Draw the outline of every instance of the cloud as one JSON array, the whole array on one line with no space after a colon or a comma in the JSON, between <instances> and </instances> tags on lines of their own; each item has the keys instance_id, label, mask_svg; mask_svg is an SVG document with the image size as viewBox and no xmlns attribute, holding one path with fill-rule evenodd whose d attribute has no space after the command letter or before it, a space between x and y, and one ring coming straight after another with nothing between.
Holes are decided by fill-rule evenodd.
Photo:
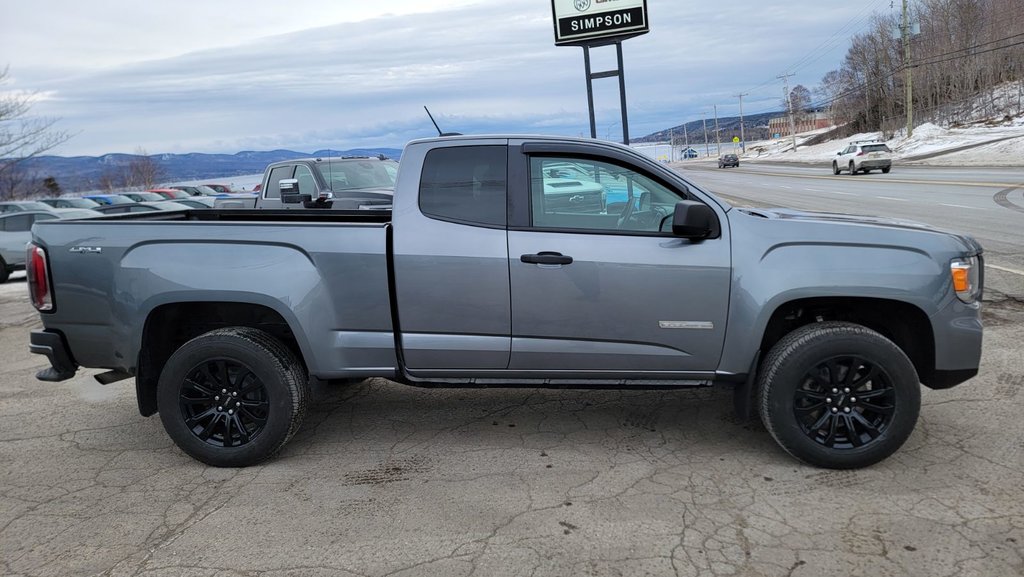
<instances>
[{"instance_id":1,"label":"cloud","mask_svg":"<svg viewBox=\"0 0 1024 577\"><path fill-rule=\"evenodd\" d=\"M554 47L549 3L508 0L339 23L249 39L152 60L134 61L44 80L35 75L32 88L44 90L50 97L36 107L38 112L61 117L61 127L80 133L57 152L64 154L97 154L143 147L152 152L232 152L243 149L395 146L435 132L421 106L428 104L444 130L471 133L492 132L590 134L581 48ZM800 0L782 7L744 0L726 4L699 5L668 0L649 0L651 33L623 43L631 136L635 137L695 119L717 102L720 116L736 114L736 94L779 74L866 8L820 8L819 3ZM619 136L618 90L614 78L594 81L599 135ZM782 86L770 82L745 99L745 112L778 106ZM792 80L813 86L827 69L838 67L846 43ZM615 68L614 48L592 49L595 71ZM223 33L237 36L245 31L227 28Z\"/></svg>"}]
</instances>

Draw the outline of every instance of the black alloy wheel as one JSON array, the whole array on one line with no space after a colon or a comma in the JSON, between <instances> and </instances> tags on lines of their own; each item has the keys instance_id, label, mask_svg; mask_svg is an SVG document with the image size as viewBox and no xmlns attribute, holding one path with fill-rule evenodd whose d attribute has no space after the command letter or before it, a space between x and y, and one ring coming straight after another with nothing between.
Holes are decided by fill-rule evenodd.
<instances>
[{"instance_id":1,"label":"black alloy wheel","mask_svg":"<svg viewBox=\"0 0 1024 577\"><path fill-rule=\"evenodd\" d=\"M269 398L266 388L260 378L255 375L250 367L233 359L220 358L203 361L191 370L181 386L179 397L179 406L186 425L199 440L216 447L238 447L248 443L262 432L269 416Z\"/></svg>"},{"instance_id":2,"label":"black alloy wheel","mask_svg":"<svg viewBox=\"0 0 1024 577\"><path fill-rule=\"evenodd\" d=\"M201 462L218 467L242 467L258 463L276 454L298 430L304 417L309 396L309 378L302 360L281 341L264 331L248 327L229 327L211 331L196 337L179 347L166 362L161 372L157 388L158 411L166 432L181 450Z\"/></svg>"},{"instance_id":3,"label":"black alloy wheel","mask_svg":"<svg viewBox=\"0 0 1024 577\"><path fill-rule=\"evenodd\" d=\"M868 466L887 458L904 444L914 429L920 410L920 382L913 363L895 343L879 333L864 326L848 322L824 321L799 327L783 337L771 349L758 370L758 403L763 424L781 448L799 460L815 466L836 469L848 469Z\"/></svg>"},{"instance_id":4,"label":"black alloy wheel","mask_svg":"<svg viewBox=\"0 0 1024 577\"><path fill-rule=\"evenodd\" d=\"M890 426L895 410L895 393L889 377L880 366L860 356L850 355L836 357L822 361L807 371L794 393L794 414L801 429L812 441L831 449L845 449L865 446L876 440Z\"/></svg>"}]
</instances>

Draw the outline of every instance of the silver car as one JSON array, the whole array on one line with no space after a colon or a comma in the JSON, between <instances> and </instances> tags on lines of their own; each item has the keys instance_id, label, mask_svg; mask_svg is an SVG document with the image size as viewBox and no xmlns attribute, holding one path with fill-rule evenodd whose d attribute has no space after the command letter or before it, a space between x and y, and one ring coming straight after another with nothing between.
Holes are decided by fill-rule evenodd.
<instances>
[{"instance_id":1,"label":"silver car","mask_svg":"<svg viewBox=\"0 0 1024 577\"><path fill-rule=\"evenodd\" d=\"M25 269L26 259L26 246L31 239L31 228L36 221L60 218L57 214L49 210L31 211L25 211L0 213L0 283L6 282L11 272Z\"/></svg>"}]
</instances>

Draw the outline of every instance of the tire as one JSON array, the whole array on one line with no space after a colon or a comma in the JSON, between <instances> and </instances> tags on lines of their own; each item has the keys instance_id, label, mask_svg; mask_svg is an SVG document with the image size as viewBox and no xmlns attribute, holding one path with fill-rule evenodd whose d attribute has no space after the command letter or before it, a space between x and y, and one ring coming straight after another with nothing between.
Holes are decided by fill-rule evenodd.
<instances>
[{"instance_id":1,"label":"tire","mask_svg":"<svg viewBox=\"0 0 1024 577\"><path fill-rule=\"evenodd\" d=\"M856 175L857 171L853 162L851 161L849 164L849 172L850 176L852 176Z\"/></svg>"},{"instance_id":2,"label":"tire","mask_svg":"<svg viewBox=\"0 0 1024 577\"><path fill-rule=\"evenodd\" d=\"M197 460L216 467L244 467L258 463L275 455L298 430L304 417L309 392L309 380L304 366L291 350L264 331L246 327L230 327L208 332L187 342L171 355L160 374L157 392L158 410L165 430L180 449Z\"/></svg>"},{"instance_id":3,"label":"tire","mask_svg":"<svg viewBox=\"0 0 1024 577\"><path fill-rule=\"evenodd\" d=\"M890 172L891 168L892 167L883 167L881 170L883 174L887 174Z\"/></svg>"},{"instance_id":4,"label":"tire","mask_svg":"<svg viewBox=\"0 0 1024 577\"><path fill-rule=\"evenodd\" d=\"M902 350L879 333L857 324L842 322L821 322L799 328L787 335L774 346L762 364L758 380L758 405L762 420L770 434L784 450L797 459L813 466L834 469L849 469L869 466L888 457L903 445L914 429L920 410L920 384L915 368Z\"/></svg>"},{"instance_id":5,"label":"tire","mask_svg":"<svg viewBox=\"0 0 1024 577\"><path fill-rule=\"evenodd\" d=\"M0 257L0 284L6 283L9 279L10 271L6 262Z\"/></svg>"},{"instance_id":6,"label":"tire","mask_svg":"<svg viewBox=\"0 0 1024 577\"><path fill-rule=\"evenodd\" d=\"M866 169L862 169L863 174L870 174L871 170L871 169L864 168Z\"/></svg>"},{"instance_id":7,"label":"tire","mask_svg":"<svg viewBox=\"0 0 1024 577\"><path fill-rule=\"evenodd\" d=\"M841 171L838 165L835 161L833 161L832 166L833 174L835 175L839 175Z\"/></svg>"}]
</instances>

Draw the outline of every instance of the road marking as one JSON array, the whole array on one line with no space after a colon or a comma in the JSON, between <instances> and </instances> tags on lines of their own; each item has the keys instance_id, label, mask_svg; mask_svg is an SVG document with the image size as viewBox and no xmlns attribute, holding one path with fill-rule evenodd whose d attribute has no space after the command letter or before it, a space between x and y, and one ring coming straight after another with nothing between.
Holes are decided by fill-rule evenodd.
<instances>
[{"instance_id":1,"label":"road marking","mask_svg":"<svg viewBox=\"0 0 1024 577\"><path fill-rule=\"evenodd\" d=\"M889 200L906 202L909 200L907 199L890 197L882 196L876 196L876 198Z\"/></svg>"},{"instance_id":2,"label":"road marking","mask_svg":"<svg viewBox=\"0 0 1024 577\"><path fill-rule=\"evenodd\" d=\"M1002 271L1024 276L1024 271L994 265L986 262L985 267L987 268L991 268Z\"/></svg>"},{"instance_id":3,"label":"road marking","mask_svg":"<svg viewBox=\"0 0 1024 577\"><path fill-rule=\"evenodd\" d=\"M859 196L858 194L852 193L833 191L822 191L830 194L834 194L850 196Z\"/></svg>"},{"instance_id":4,"label":"road marking","mask_svg":"<svg viewBox=\"0 0 1024 577\"><path fill-rule=\"evenodd\" d=\"M779 185L781 188L792 189L792 187L783 185Z\"/></svg>"},{"instance_id":5,"label":"road marking","mask_svg":"<svg viewBox=\"0 0 1024 577\"><path fill-rule=\"evenodd\" d=\"M817 192L826 192L818 189L806 188L805 186L804 190L808 191Z\"/></svg>"},{"instance_id":6,"label":"road marking","mask_svg":"<svg viewBox=\"0 0 1024 577\"><path fill-rule=\"evenodd\" d=\"M963 208L967 209L982 210L986 210L985 208L979 207L975 207L963 205L954 204L940 203L940 205L950 207Z\"/></svg>"},{"instance_id":7,"label":"road marking","mask_svg":"<svg viewBox=\"0 0 1024 577\"><path fill-rule=\"evenodd\" d=\"M918 180L887 178L879 182L892 183L957 186L991 188L1007 188L1012 189L1021 188L1023 183L967 182L929 180ZM758 175L793 178L839 180L847 182L871 182L868 178L851 179L849 175L810 175L776 172L764 172L753 170L743 170L742 175ZM699 170L712 170L711 168L695 166L691 168ZM805 167L795 167L801 169Z\"/></svg>"}]
</instances>

